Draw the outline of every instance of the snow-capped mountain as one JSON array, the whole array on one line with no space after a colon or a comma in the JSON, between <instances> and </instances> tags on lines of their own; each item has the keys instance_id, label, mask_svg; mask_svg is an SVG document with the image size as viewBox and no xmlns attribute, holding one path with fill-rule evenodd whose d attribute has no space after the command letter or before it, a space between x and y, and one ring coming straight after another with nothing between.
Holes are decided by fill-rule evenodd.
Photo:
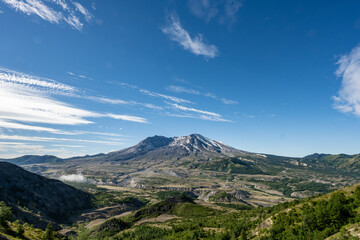
<instances>
[{"instance_id":1,"label":"snow-capped mountain","mask_svg":"<svg viewBox=\"0 0 360 240\"><path fill-rule=\"evenodd\" d=\"M119 151L112 152L106 155L106 160L114 161L129 160L127 159L149 158L153 160L160 159L158 160L180 158L192 155L195 156L232 156L236 155L249 154L249 153L233 148L223 143L205 137L199 134L192 134L188 136L176 137L153 136L145 139L136 145Z\"/></svg>"}]
</instances>

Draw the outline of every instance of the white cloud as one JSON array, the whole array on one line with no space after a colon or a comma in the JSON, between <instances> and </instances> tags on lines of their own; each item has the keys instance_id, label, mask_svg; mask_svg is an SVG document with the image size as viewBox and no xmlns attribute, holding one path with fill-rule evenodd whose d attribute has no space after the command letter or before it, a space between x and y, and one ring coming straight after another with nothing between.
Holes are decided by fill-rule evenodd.
<instances>
[{"instance_id":1,"label":"white cloud","mask_svg":"<svg viewBox=\"0 0 360 240\"><path fill-rule=\"evenodd\" d=\"M43 137L32 136L12 135L0 134L0 139L14 140L17 141L24 141L43 142L63 142L61 141L68 142L75 142L94 143L116 145L123 144L120 142L109 141L93 140L83 139L63 138Z\"/></svg>"},{"instance_id":2,"label":"white cloud","mask_svg":"<svg viewBox=\"0 0 360 240\"><path fill-rule=\"evenodd\" d=\"M46 127L39 126L29 125L13 122L6 121L0 119L0 129L2 128L7 130L11 129L22 130L26 130L42 132L46 132L54 134L73 135L77 135L88 134L92 135L111 136L122 136L119 134L102 132L84 131L65 131L58 129Z\"/></svg>"},{"instance_id":3,"label":"white cloud","mask_svg":"<svg viewBox=\"0 0 360 240\"><path fill-rule=\"evenodd\" d=\"M147 120L145 118L133 116L127 115L108 114L106 115L112 118L128 121L142 123L147 123Z\"/></svg>"},{"instance_id":4,"label":"white cloud","mask_svg":"<svg viewBox=\"0 0 360 240\"><path fill-rule=\"evenodd\" d=\"M176 86L172 85L168 87L167 86L167 90L179 93L186 93L198 95L202 95L202 93L196 90L187 88L180 86Z\"/></svg>"},{"instance_id":5,"label":"white cloud","mask_svg":"<svg viewBox=\"0 0 360 240\"><path fill-rule=\"evenodd\" d=\"M179 19L177 15L174 13L168 16L167 22L165 26L161 28L162 32L167 35L172 40L179 43L184 49L190 51L196 55L200 55L204 56L208 58L213 58L215 57L220 53L215 45L206 44L204 41L203 36L199 34L193 38L191 38L190 34L182 27Z\"/></svg>"},{"instance_id":6,"label":"white cloud","mask_svg":"<svg viewBox=\"0 0 360 240\"><path fill-rule=\"evenodd\" d=\"M77 16L75 16L72 12L68 17L64 18L64 21L74 28L78 30L81 30L83 28L83 24Z\"/></svg>"},{"instance_id":7,"label":"white cloud","mask_svg":"<svg viewBox=\"0 0 360 240\"><path fill-rule=\"evenodd\" d=\"M11 82L19 84L23 84L27 86L30 86L46 88L50 89L54 91L75 92L76 88L73 87L65 84L59 83L53 80L45 78L41 78L36 76L33 76L19 72L4 68L0 68L0 80L4 82Z\"/></svg>"},{"instance_id":8,"label":"white cloud","mask_svg":"<svg viewBox=\"0 0 360 240\"><path fill-rule=\"evenodd\" d=\"M191 101L169 95L162 94L137 87L137 86L126 83L120 82L108 82L108 83L122 86L123 87L127 87L138 90L139 92L150 96L162 98L166 104L170 105L172 110L173 109L177 111L187 112L191 112L194 114L188 113L186 114L164 113L168 116L178 117L199 119L212 121L227 122L233 122L230 120L224 119L220 114L212 112L201 110L180 105L178 104L185 103L193 103ZM214 98L221 101L229 101L225 104L231 104L237 103L236 101L224 99L225 98L219 98L209 93L202 93L196 90L190 89L185 88L177 86L171 86L168 90L172 90L176 92L185 92L193 94L202 95ZM104 101L112 102L112 100L108 99ZM175 103L168 102L165 100L169 100Z\"/></svg>"},{"instance_id":9,"label":"white cloud","mask_svg":"<svg viewBox=\"0 0 360 240\"><path fill-rule=\"evenodd\" d=\"M65 0L51 0L52 2L62 7L63 10L68 10L69 8Z\"/></svg>"},{"instance_id":10,"label":"white cloud","mask_svg":"<svg viewBox=\"0 0 360 240\"><path fill-rule=\"evenodd\" d=\"M76 79L80 78L89 80L93 80L93 78L91 78L87 76L86 76L83 74L76 74L72 72L68 71L67 73L75 78L78 78Z\"/></svg>"},{"instance_id":11,"label":"white cloud","mask_svg":"<svg viewBox=\"0 0 360 240\"><path fill-rule=\"evenodd\" d=\"M88 124L92 122L84 118L87 117L99 117L103 115L100 114L70 106L64 103L53 99L44 92L32 86L3 81L0 77L0 119L4 119L27 122L69 125Z\"/></svg>"},{"instance_id":12,"label":"white cloud","mask_svg":"<svg viewBox=\"0 0 360 240\"><path fill-rule=\"evenodd\" d=\"M89 96L88 99L98 102L103 103L115 104L128 105L137 105L152 109L160 110L164 109L161 107L153 104L145 103L141 103L134 101L127 101L119 99L114 99L102 97Z\"/></svg>"},{"instance_id":13,"label":"white cloud","mask_svg":"<svg viewBox=\"0 0 360 240\"><path fill-rule=\"evenodd\" d=\"M120 134L112 133L102 132L86 131L73 131L68 134L69 135L75 135L88 134L93 135L108 136L123 136Z\"/></svg>"},{"instance_id":14,"label":"white cloud","mask_svg":"<svg viewBox=\"0 0 360 240\"><path fill-rule=\"evenodd\" d=\"M360 45L359 45L352 49L350 53L340 57L337 63L339 67L336 72L336 75L342 78L341 88L340 89L337 96L333 96L334 104L334 108L341 112L347 113L351 113L355 115L360 117Z\"/></svg>"},{"instance_id":15,"label":"white cloud","mask_svg":"<svg viewBox=\"0 0 360 240\"><path fill-rule=\"evenodd\" d=\"M66 133L65 133L60 130L52 128L38 126L28 125L12 122L5 121L0 119L0 128L11 129L32 130L31 131L47 132L57 134L68 134Z\"/></svg>"},{"instance_id":16,"label":"white cloud","mask_svg":"<svg viewBox=\"0 0 360 240\"><path fill-rule=\"evenodd\" d=\"M59 147L63 147L78 148L83 148L86 146L78 145L66 145L58 144L54 144L51 146Z\"/></svg>"},{"instance_id":17,"label":"white cloud","mask_svg":"<svg viewBox=\"0 0 360 240\"><path fill-rule=\"evenodd\" d=\"M73 3L76 7L77 11L78 11L82 14L83 14L86 20L86 21L90 22L93 17L91 13L83 6L79 3L77 2L73 2Z\"/></svg>"},{"instance_id":18,"label":"white cloud","mask_svg":"<svg viewBox=\"0 0 360 240\"><path fill-rule=\"evenodd\" d=\"M130 102L119 99L113 99L102 97L89 96L88 98L87 96L88 99L96 101L102 103L119 104L130 104Z\"/></svg>"},{"instance_id":19,"label":"white cloud","mask_svg":"<svg viewBox=\"0 0 360 240\"><path fill-rule=\"evenodd\" d=\"M16 11L20 11L28 15L30 15L34 14L38 16L44 20L48 21L52 23L59 23L60 21L63 17L62 13L54 11L54 10L45 5L42 1L34 0L28 0L24 1L18 0L3 0L3 2L7 4L11 7L15 9Z\"/></svg>"},{"instance_id":20,"label":"white cloud","mask_svg":"<svg viewBox=\"0 0 360 240\"><path fill-rule=\"evenodd\" d=\"M63 175L58 178L62 181L69 182L74 182L83 183L87 181L87 180L84 175L83 175L80 173L77 174Z\"/></svg>"},{"instance_id":21,"label":"white cloud","mask_svg":"<svg viewBox=\"0 0 360 240\"><path fill-rule=\"evenodd\" d=\"M219 114L207 111L195 109L196 108L190 108L176 104L169 104L173 107L180 110L185 111L195 112L197 113L204 114L216 117L221 117L221 115Z\"/></svg>"},{"instance_id":22,"label":"white cloud","mask_svg":"<svg viewBox=\"0 0 360 240\"><path fill-rule=\"evenodd\" d=\"M92 19L93 15L83 6L80 3L69 1L73 4L68 4L66 0L52 0L48 1L36 0L1 0L10 7L16 10L24 13L28 15L35 15L46 21L57 24L64 22L68 24L72 27L78 30L82 30L83 24L79 16L75 15L78 11L84 19L88 22ZM61 7L61 9L56 9L57 5ZM54 4L52 7L50 3Z\"/></svg>"},{"instance_id":23,"label":"white cloud","mask_svg":"<svg viewBox=\"0 0 360 240\"><path fill-rule=\"evenodd\" d=\"M140 89L139 91L144 94L155 97L159 97L164 99L166 100L170 100L174 102L181 103L192 103L191 101L183 99L168 95L158 93L150 91L144 89Z\"/></svg>"},{"instance_id":24,"label":"white cloud","mask_svg":"<svg viewBox=\"0 0 360 240\"><path fill-rule=\"evenodd\" d=\"M220 114L212 112L187 107L176 104L168 103L168 104L172 106L172 108L182 111L189 112L197 113L195 114L167 114L170 116L178 117L195 118L205 120L213 121L228 122L233 122L230 120L224 119Z\"/></svg>"},{"instance_id":25,"label":"white cloud","mask_svg":"<svg viewBox=\"0 0 360 240\"><path fill-rule=\"evenodd\" d=\"M225 119L221 117L216 117L207 115L191 114L186 113L182 114L167 113L167 115L172 117L187 118L198 119L210 121L221 122L233 122L233 121Z\"/></svg>"},{"instance_id":26,"label":"white cloud","mask_svg":"<svg viewBox=\"0 0 360 240\"><path fill-rule=\"evenodd\" d=\"M163 108L159 106L153 104L147 103L136 103L143 106L147 108L158 110L162 110Z\"/></svg>"},{"instance_id":27,"label":"white cloud","mask_svg":"<svg viewBox=\"0 0 360 240\"><path fill-rule=\"evenodd\" d=\"M185 99L179 98L173 96L162 94L144 89L140 88L137 86L122 82L114 82L108 81L108 83L121 86L124 87L126 87L138 90L141 93L146 95L160 98L178 103L194 103L190 101ZM150 106L152 105L147 105Z\"/></svg>"},{"instance_id":28,"label":"white cloud","mask_svg":"<svg viewBox=\"0 0 360 240\"><path fill-rule=\"evenodd\" d=\"M187 93L196 95L200 95L212 98L220 101L224 103L225 104L237 104L238 102L236 101L223 98L220 98L213 94L209 93L204 93L197 90L192 89L183 87L181 86L176 86L172 85L168 87L167 86L167 90L179 93Z\"/></svg>"},{"instance_id":29,"label":"white cloud","mask_svg":"<svg viewBox=\"0 0 360 240\"><path fill-rule=\"evenodd\" d=\"M72 96L76 89L71 86L59 83L50 79L41 78L21 73L3 68L0 68L0 119L7 120L9 126L9 121L16 121L32 123L41 123L65 125L72 125L87 124L94 123L86 118L110 117L115 118L110 114L104 114L86 110L71 106L63 102L53 99L50 95L54 93ZM139 122L146 122L146 119L138 117L124 115L124 117L115 119L121 119L126 121ZM42 128L34 126L33 129L46 131L56 133L51 128ZM25 128L26 126L16 125L19 127ZM15 127L16 123L11 125ZM115 116L123 116L117 115L111 114ZM26 129L30 130L30 126Z\"/></svg>"}]
</instances>

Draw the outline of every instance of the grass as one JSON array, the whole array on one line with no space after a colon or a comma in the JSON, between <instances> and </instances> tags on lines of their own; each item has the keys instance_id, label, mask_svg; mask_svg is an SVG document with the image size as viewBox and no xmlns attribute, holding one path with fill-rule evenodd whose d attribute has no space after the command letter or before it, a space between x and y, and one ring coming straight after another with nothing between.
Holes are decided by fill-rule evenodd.
<instances>
[{"instance_id":1,"label":"grass","mask_svg":"<svg viewBox=\"0 0 360 240\"><path fill-rule=\"evenodd\" d=\"M213 209L203 206L191 203L182 203L184 204L177 205L173 210L173 214L180 217L189 218L201 218L214 215L217 211Z\"/></svg>"}]
</instances>

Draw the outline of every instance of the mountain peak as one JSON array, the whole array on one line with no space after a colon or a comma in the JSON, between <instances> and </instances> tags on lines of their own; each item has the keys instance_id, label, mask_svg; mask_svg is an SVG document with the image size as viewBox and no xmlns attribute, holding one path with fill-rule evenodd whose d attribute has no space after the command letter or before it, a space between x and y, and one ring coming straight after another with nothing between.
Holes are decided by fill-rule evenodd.
<instances>
[{"instance_id":1,"label":"mountain peak","mask_svg":"<svg viewBox=\"0 0 360 240\"><path fill-rule=\"evenodd\" d=\"M242 151L231 147L218 141L212 140L196 133L194 133L187 136L175 137L167 137L155 135L156 136L149 137L141 141L135 146L125 149L107 154L106 159L111 161L112 160L118 161L121 160L139 159L145 157L151 159L163 159L184 157L195 154L197 156L201 155L206 156L232 156L245 153Z\"/></svg>"}]
</instances>

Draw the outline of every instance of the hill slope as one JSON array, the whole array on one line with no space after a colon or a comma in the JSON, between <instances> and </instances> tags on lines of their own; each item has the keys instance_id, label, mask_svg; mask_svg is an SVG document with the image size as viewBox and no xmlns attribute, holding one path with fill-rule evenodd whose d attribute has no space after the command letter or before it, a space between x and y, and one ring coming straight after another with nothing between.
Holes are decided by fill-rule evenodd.
<instances>
[{"instance_id":1,"label":"hill slope","mask_svg":"<svg viewBox=\"0 0 360 240\"><path fill-rule=\"evenodd\" d=\"M38 218L42 218L55 221L64 221L72 214L82 209L91 208L92 204L92 195L65 184L60 181L46 178L36 174L27 171L15 165L4 162L0 162L0 201L3 201L14 209L15 214L19 217L31 223L38 221Z\"/></svg>"}]
</instances>

